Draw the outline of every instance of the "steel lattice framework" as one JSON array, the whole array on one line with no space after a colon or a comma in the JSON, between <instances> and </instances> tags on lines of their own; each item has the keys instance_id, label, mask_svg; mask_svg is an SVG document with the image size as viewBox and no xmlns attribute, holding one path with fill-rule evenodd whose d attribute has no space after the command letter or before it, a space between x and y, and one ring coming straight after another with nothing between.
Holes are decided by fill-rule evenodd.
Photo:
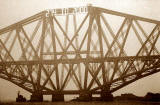
<instances>
[{"instance_id":1,"label":"steel lattice framework","mask_svg":"<svg viewBox=\"0 0 160 105\"><path fill-rule=\"evenodd\" d=\"M44 11L21 21L0 30L0 78L7 80L32 93L36 92L40 92L43 94L52 94L56 93L69 94L80 94L84 92L95 94L99 94L103 91L113 92L137 80L160 71L160 57L158 45L159 45L160 25L159 21L149 19L131 15L92 6L85 7L61 9L56 9Z\"/></svg>"}]
</instances>

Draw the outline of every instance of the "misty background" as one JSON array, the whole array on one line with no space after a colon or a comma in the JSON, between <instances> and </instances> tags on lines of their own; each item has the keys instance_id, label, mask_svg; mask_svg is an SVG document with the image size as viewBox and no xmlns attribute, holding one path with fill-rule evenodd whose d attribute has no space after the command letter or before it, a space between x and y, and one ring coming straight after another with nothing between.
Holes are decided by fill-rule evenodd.
<instances>
[{"instance_id":1,"label":"misty background","mask_svg":"<svg viewBox=\"0 0 160 105\"><path fill-rule=\"evenodd\" d=\"M156 20L160 20L160 9L159 4L160 6L160 0L0 0L0 29L26 18L44 10L48 9L61 8L71 7L86 6L87 4L91 4L94 6L96 6L112 10L126 13L143 17L150 18ZM144 96L147 92L160 93L160 80L159 82L160 73L156 73L156 74L143 78L113 93L114 96L119 95L123 93L133 93L136 95L140 96ZM20 91L21 94L28 99L30 99L31 94L15 85L5 80L1 79L0 80L0 101L10 101L15 100L17 96L17 92ZM48 99L51 97L44 97L44 99ZM69 95L64 98L69 99Z\"/></svg>"}]
</instances>

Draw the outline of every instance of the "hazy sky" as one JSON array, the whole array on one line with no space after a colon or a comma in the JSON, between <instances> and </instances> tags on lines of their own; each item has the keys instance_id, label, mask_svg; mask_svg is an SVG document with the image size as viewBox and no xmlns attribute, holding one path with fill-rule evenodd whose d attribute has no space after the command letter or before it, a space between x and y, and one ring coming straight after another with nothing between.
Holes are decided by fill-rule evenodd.
<instances>
[{"instance_id":1,"label":"hazy sky","mask_svg":"<svg viewBox=\"0 0 160 105\"><path fill-rule=\"evenodd\" d=\"M97 6L102 7L108 9L114 10L127 13L144 17L151 18L156 20L160 20L160 0L0 0L0 28L2 28L23 19L33 15L46 9L60 8L63 7L69 7L84 6L88 4L86 3L90 3L94 6ZM114 93L114 95L117 95L126 92L130 93L134 93L137 95L145 95L147 91L156 92L160 92L160 80L159 82L160 72L156 74L148 77L131 84L124 88ZM17 95L17 91L20 90L22 95L23 94L28 98L31 96L27 92L22 89L19 88L11 83L4 80L0 79L0 100L15 100L15 96Z\"/></svg>"}]
</instances>

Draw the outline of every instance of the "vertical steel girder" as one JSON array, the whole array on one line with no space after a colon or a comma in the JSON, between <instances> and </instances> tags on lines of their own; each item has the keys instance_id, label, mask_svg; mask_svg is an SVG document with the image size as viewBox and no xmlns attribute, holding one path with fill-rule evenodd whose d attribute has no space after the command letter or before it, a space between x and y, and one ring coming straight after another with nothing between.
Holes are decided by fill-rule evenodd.
<instances>
[{"instance_id":1,"label":"vertical steel girder","mask_svg":"<svg viewBox=\"0 0 160 105\"><path fill-rule=\"evenodd\" d=\"M86 6L88 7L77 9L66 9L66 11L59 9L44 11L7 27L0 30L0 77L9 81L32 93L38 92L41 94L79 94L83 93L92 94L100 94L100 91L106 90L110 92L113 92L137 80L160 71L160 58L158 44L160 32L159 21L149 19L127 14L91 6ZM128 52L129 44L133 42L132 35L133 35L139 46L134 55L130 55ZM109 15L115 17L121 21L117 23L110 21L113 19L108 19ZM151 25L150 31L142 26L146 23ZM118 28L113 28L118 26Z\"/></svg>"}]
</instances>

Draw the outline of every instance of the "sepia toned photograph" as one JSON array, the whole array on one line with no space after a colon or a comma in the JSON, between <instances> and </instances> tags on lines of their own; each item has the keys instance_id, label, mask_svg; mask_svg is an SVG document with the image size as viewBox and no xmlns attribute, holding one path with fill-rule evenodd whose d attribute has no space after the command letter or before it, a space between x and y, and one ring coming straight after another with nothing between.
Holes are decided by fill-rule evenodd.
<instances>
[{"instance_id":1,"label":"sepia toned photograph","mask_svg":"<svg viewBox=\"0 0 160 105\"><path fill-rule=\"evenodd\" d=\"M160 105L160 72L160 5L160 0L0 0L0 105Z\"/></svg>"}]
</instances>

